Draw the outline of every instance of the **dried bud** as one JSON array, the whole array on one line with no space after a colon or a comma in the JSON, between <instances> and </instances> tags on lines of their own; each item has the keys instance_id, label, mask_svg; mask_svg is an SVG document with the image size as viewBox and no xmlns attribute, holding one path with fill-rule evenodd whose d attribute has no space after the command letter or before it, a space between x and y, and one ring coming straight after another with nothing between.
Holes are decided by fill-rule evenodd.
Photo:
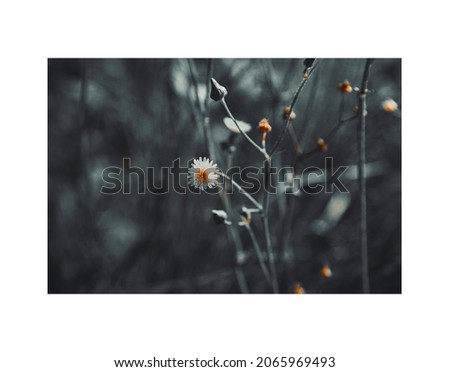
<instances>
[{"instance_id":1,"label":"dried bud","mask_svg":"<svg viewBox=\"0 0 450 372\"><path fill-rule=\"evenodd\" d=\"M320 271L320 275L325 278L330 278L332 276L332 272L329 266L327 265L326 265L322 267Z\"/></svg>"},{"instance_id":2,"label":"dried bud","mask_svg":"<svg viewBox=\"0 0 450 372\"><path fill-rule=\"evenodd\" d=\"M351 86L349 81L347 80L345 80L345 81L339 84L338 85L338 89L343 93L351 93L353 90L352 86Z\"/></svg>"},{"instance_id":3,"label":"dried bud","mask_svg":"<svg viewBox=\"0 0 450 372\"><path fill-rule=\"evenodd\" d=\"M294 285L294 293L297 294L304 294L306 293L304 289L301 284L302 283L296 282Z\"/></svg>"},{"instance_id":4,"label":"dried bud","mask_svg":"<svg viewBox=\"0 0 450 372\"><path fill-rule=\"evenodd\" d=\"M283 116L284 120L287 120L289 116L290 108L290 106L288 106L283 109ZM290 115L290 120L294 120L296 117L296 115L294 111L292 111Z\"/></svg>"},{"instance_id":5,"label":"dried bud","mask_svg":"<svg viewBox=\"0 0 450 372\"><path fill-rule=\"evenodd\" d=\"M226 88L221 85L213 78L211 78L211 87L210 98L214 100L214 101L218 101L224 98L228 93Z\"/></svg>"},{"instance_id":6,"label":"dried bud","mask_svg":"<svg viewBox=\"0 0 450 372\"><path fill-rule=\"evenodd\" d=\"M327 145L324 139L320 138L317 141L317 149L323 153L325 153L327 150Z\"/></svg>"},{"instance_id":7,"label":"dried bud","mask_svg":"<svg viewBox=\"0 0 450 372\"><path fill-rule=\"evenodd\" d=\"M228 217L227 213L223 210L212 210L213 218L215 223L218 224L224 224L231 225L231 223L228 219Z\"/></svg>"},{"instance_id":8,"label":"dried bud","mask_svg":"<svg viewBox=\"0 0 450 372\"><path fill-rule=\"evenodd\" d=\"M392 113L398 110L398 104L392 99L387 99L382 102L382 108L387 112Z\"/></svg>"}]
</instances>

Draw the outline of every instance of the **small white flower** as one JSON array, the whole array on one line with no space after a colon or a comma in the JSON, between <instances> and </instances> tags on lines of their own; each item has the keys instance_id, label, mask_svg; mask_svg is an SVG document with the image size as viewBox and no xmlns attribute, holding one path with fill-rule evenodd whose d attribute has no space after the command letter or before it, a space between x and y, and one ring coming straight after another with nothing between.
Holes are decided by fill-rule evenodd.
<instances>
[{"instance_id":1,"label":"small white flower","mask_svg":"<svg viewBox=\"0 0 450 372\"><path fill-rule=\"evenodd\" d=\"M193 163L189 169L188 181L190 185L203 190L217 186L219 175L217 174L219 170L214 162L205 157L202 160L201 156L199 159L194 159Z\"/></svg>"}]
</instances>

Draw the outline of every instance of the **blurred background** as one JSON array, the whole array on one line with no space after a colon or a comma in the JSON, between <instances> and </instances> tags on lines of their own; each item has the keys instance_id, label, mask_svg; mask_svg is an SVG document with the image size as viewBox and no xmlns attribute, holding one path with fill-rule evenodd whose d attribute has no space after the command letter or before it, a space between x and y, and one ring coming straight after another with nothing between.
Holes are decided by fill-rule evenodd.
<instances>
[{"instance_id":1,"label":"blurred background","mask_svg":"<svg viewBox=\"0 0 450 372\"><path fill-rule=\"evenodd\" d=\"M228 89L227 103L236 118L253 126L248 133L257 142L260 137L256 129L261 118L267 118L273 128L267 139L269 150L284 127L283 109L289 105L303 75L303 59L214 59L211 64L207 59L48 59L48 180L48 293L237 293L241 291L235 275L236 251L225 225L218 225L213 221L211 209L225 209L218 195L199 193L137 194L137 183L131 184L131 194L101 194L103 169L111 166L122 167L123 158L130 158L132 166L161 168L170 166L177 157L185 168L194 157L208 156L201 117L209 91L207 76L208 66L212 66L212 76ZM278 194L270 199L270 227L281 293L362 293L361 260L358 225L360 218L358 184L355 178L357 159L357 120L349 120L337 125L340 119L355 117L356 89L361 83L365 63L364 59L322 59L301 94L295 108L296 117L292 122L293 132L306 156L297 161L291 137L287 134L273 158L273 166L295 167L300 173L309 166L324 168L324 156L333 157L335 169L340 165L351 166L344 179L350 194L332 193L285 195L284 184L278 185ZM367 129L367 186L368 256L371 293L401 293L401 59L374 59L369 82ZM225 112L220 104L211 100L209 106L212 143L220 167L226 170L229 150L226 146L232 133L224 123ZM239 234L246 255L242 267L249 293L263 293L272 291L262 274L247 231L240 227ZM261 167L261 156L240 136L234 136L233 165ZM260 245L265 248L260 218L254 217L252 225ZM233 211L249 204L241 195L230 196ZM347 79L352 87L352 92L345 93L337 87ZM159 185L169 182L156 171L154 183ZM326 151L318 151L317 141L320 137L326 141ZM261 201L264 196L260 193L254 196Z\"/></svg>"}]
</instances>

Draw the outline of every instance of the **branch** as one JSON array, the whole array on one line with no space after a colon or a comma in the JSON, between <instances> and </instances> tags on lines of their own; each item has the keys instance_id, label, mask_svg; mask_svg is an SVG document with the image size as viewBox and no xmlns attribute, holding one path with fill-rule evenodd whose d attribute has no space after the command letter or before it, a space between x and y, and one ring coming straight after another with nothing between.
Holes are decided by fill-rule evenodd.
<instances>
[{"instance_id":1,"label":"branch","mask_svg":"<svg viewBox=\"0 0 450 372\"><path fill-rule=\"evenodd\" d=\"M367 59L365 66L361 85L359 93L359 106L358 147L358 176L360 195L360 227L359 225L360 235L361 261L362 273L362 285L364 293L370 293L370 287L368 261L367 223L367 208L366 185L366 123L367 109L366 97L368 92L369 72L374 59Z\"/></svg>"},{"instance_id":2,"label":"branch","mask_svg":"<svg viewBox=\"0 0 450 372\"><path fill-rule=\"evenodd\" d=\"M308 73L303 75L302 80L296 92L290 105L290 109L282 131L271 151L270 150L269 156L272 156L280 144L290 124L291 119L291 114L296 103L299 95L303 89L306 83L307 82L314 71L317 65L317 64L310 69Z\"/></svg>"}]
</instances>

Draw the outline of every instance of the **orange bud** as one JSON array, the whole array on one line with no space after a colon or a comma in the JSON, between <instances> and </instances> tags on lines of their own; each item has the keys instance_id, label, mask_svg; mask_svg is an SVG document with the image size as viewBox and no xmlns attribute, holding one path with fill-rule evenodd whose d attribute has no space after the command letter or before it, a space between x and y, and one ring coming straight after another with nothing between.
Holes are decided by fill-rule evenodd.
<instances>
[{"instance_id":1,"label":"orange bud","mask_svg":"<svg viewBox=\"0 0 450 372\"><path fill-rule=\"evenodd\" d=\"M332 272L329 266L327 265L326 265L322 267L320 271L320 275L325 278L330 278L332 276Z\"/></svg>"},{"instance_id":2,"label":"orange bud","mask_svg":"<svg viewBox=\"0 0 450 372\"><path fill-rule=\"evenodd\" d=\"M317 141L317 146L318 150L322 152L323 153L325 153L327 150L327 145L325 141L321 138L320 137Z\"/></svg>"},{"instance_id":3,"label":"orange bud","mask_svg":"<svg viewBox=\"0 0 450 372\"><path fill-rule=\"evenodd\" d=\"M345 81L339 84L338 83L338 88L341 92L346 93L351 93L353 90L352 86L351 86L349 81L347 80L345 80Z\"/></svg>"},{"instance_id":4,"label":"orange bud","mask_svg":"<svg viewBox=\"0 0 450 372\"><path fill-rule=\"evenodd\" d=\"M297 282L294 285L294 293L297 294L305 294L305 290L304 289L301 285L301 283Z\"/></svg>"},{"instance_id":5,"label":"orange bud","mask_svg":"<svg viewBox=\"0 0 450 372\"><path fill-rule=\"evenodd\" d=\"M290 106L288 106L283 109L283 116L284 120L287 120L289 115L290 110ZM294 111L292 111L290 115L290 120L294 120L296 117L296 115Z\"/></svg>"},{"instance_id":6,"label":"orange bud","mask_svg":"<svg viewBox=\"0 0 450 372\"><path fill-rule=\"evenodd\" d=\"M391 113L397 111L398 107L398 104L392 99L387 99L382 102L382 108L387 112Z\"/></svg>"},{"instance_id":7,"label":"orange bud","mask_svg":"<svg viewBox=\"0 0 450 372\"><path fill-rule=\"evenodd\" d=\"M271 131L271 127L267 119L263 118L259 123L258 127L258 131L263 134L269 133Z\"/></svg>"}]
</instances>

